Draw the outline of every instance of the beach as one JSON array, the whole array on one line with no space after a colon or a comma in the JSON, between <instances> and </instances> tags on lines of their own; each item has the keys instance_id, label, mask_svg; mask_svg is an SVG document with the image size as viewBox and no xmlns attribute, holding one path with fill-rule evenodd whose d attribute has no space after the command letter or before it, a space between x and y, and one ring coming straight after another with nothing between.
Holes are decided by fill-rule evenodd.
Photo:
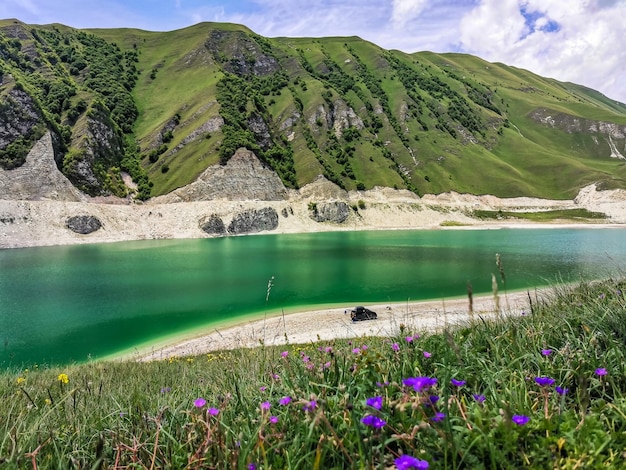
<instances>
[{"instance_id":1,"label":"beach","mask_svg":"<svg viewBox=\"0 0 626 470\"><path fill-rule=\"evenodd\" d=\"M469 301L467 297L461 298L399 303L369 304L365 306L377 313L378 319L353 322L350 317L351 306L313 310L307 310L286 314L275 313L266 317L221 328L213 328L197 332L194 336L176 341L172 344L144 348L125 354L121 358L142 361L162 360L179 357L202 355L217 351L257 347L261 345L272 346L300 344L337 339L358 338L370 336L387 337L396 337L403 332L408 335L439 331L454 325L469 324L480 319L495 319L499 314L508 316L525 315L530 311L530 298L534 306L548 295L544 290L498 294L498 301L492 294L473 298L473 314L469 313Z\"/></svg>"}]
</instances>

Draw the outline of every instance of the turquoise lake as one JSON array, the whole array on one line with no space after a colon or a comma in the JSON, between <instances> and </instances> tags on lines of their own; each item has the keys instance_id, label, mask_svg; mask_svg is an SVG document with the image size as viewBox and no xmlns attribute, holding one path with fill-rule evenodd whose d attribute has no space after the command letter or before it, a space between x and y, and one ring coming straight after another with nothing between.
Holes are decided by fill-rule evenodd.
<instances>
[{"instance_id":1,"label":"turquoise lake","mask_svg":"<svg viewBox=\"0 0 626 470\"><path fill-rule=\"evenodd\" d=\"M64 364L101 358L205 326L210 330L215 326L251 316L318 305L346 305L457 297L465 295L468 281L476 294L491 292L491 276L498 273L494 254L500 253L506 274L506 290L517 290L544 286L556 283L621 275L626 267L626 229L538 229L341 232L267 235L190 240L164 240L0 250L0 363L1 367L41 364ZM273 286L267 297L268 282L273 276Z\"/></svg>"}]
</instances>

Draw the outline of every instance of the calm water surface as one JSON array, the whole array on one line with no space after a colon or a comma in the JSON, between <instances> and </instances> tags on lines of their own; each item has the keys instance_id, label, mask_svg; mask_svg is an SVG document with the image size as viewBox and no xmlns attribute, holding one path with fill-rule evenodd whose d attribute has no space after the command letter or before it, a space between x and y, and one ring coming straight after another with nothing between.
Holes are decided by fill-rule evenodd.
<instances>
[{"instance_id":1,"label":"calm water surface","mask_svg":"<svg viewBox=\"0 0 626 470\"><path fill-rule=\"evenodd\" d=\"M322 304L347 305L463 296L470 281L476 294L491 292L491 273L498 275L494 253L501 253L509 290L537 287L556 282L605 277L626 268L626 231L621 229L493 230L348 232L251 236L193 240L127 242L107 244L0 250L0 366L79 362L108 355L203 326L214 326L255 314ZM273 286L267 299L268 281L274 276Z\"/></svg>"}]
</instances>

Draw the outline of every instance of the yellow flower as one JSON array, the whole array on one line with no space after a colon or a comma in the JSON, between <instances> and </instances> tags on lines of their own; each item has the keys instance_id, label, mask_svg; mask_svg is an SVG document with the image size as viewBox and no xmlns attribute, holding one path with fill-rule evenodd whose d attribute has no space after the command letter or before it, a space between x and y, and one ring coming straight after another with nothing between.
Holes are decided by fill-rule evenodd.
<instances>
[{"instance_id":1,"label":"yellow flower","mask_svg":"<svg viewBox=\"0 0 626 470\"><path fill-rule=\"evenodd\" d=\"M52 401L48 398L45 399L45 404L47 405L51 405Z\"/></svg>"},{"instance_id":2,"label":"yellow flower","mask_svg":"<svg viewBox=\"0 0 626 470\"><path fill-rule=\"evenodd\" d=\"M27 380L23 377L18 377L16 381L17 385L21 385L25 383L26 381Z\"/></svg>"},{"instance_id":3,"label":"yellow flower","mask_svg":"<svg viewBox=\"0 0 626 470\"><path fill-rule=\"evenodd\" d=\"M64 384L70 383L69 382L69 378L66 373L62 373L58 375L58 381Z\"/></svg>"}]
</instances>

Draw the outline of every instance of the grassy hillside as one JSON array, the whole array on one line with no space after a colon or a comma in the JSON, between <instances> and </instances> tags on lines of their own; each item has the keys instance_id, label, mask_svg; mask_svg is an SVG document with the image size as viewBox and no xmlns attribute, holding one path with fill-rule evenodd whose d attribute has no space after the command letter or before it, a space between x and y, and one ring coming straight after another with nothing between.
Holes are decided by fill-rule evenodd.
<instances>
[{"instance_id":1,"label":"grassy hillside","mask_svg":"<svg viewBox=\"0 0 626 470\"><path fill-rule=\"evenodd\" d=\"M57 34L65 46L78 44L83 33L104 40L118 56L132 58L136 77L129 88L136 111L127 129L127 120L119 123L130 143L124 152L139 164L134 173L148 176L153 197L191 182L209 165L227 161L237 147L246 146L276 170L287 186L297 188L314 180L320 173L346 189L367 189L377 185L409 189L419 194L450 191L503 196L573 197L580 188L594 181L604 188L626 187L626 161L615 157L626 154L626 106L585 87L541 77L530 72L462 54L406 53L385 50L359 38L264 38L239 25L204 23L180 30L161 33L127 29L77 31L58 25L39 27L21 25L24 38L43 30ZM46 34L37 34L44 40L18 39L23 50L30 40L44 58L57 57L58 64L71 71L75 64L61 47L50 47ZM78 92L88 92L88 103L99 96L107 97L106 90L87 89L83 78L95 67L85 55L86 66L76 74L66 74ZM67 120L67 111L60 111L57 120L78 135L81 130ZM9 42L13 23L5 21L0 27ZM77 138L68 140L70 150L79 143ZM11 70L20 65L5 64Z\"/></svg>"},{"instance_id":2,"label":"grassy hillside","mask_svg":"<svg viewBox=\"0 0 626 470\"><path fill-rule=\"evenodd\" d=\"M471 323L433 334L400 327L396 337L370 338L216 352L195 357L166 359L149 363L123 362L98 362L62 368L41 366L0 372L0 463L5 469L30 468L251 468L395 468L400 469L623 468L626 442L625 282L610 281L556 289L548 302L529 295L530 303L523 312L475 317Z\"/></svg>"}]
</instances>

